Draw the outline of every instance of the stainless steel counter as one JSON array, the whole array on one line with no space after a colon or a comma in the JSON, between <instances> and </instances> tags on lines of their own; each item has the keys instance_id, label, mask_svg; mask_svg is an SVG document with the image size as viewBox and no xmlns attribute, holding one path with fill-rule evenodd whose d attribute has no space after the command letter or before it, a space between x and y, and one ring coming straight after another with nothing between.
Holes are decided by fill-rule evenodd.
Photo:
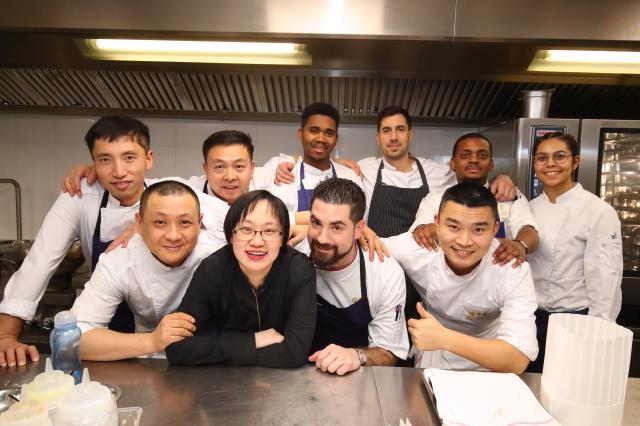
<instances>
[{"instance_id":1,"label":"stainless steel counter","mask_svg":"<svg viewBox=\"0 0 640 426\"><path fill-rule=\"evenodd\" d=\"M367 367L344 377L338 377L320 372L311 367L305 367L295 370L281 370L247 367L242 368L222 367L170 367L166 361L137 359L119 362L88 362L83 365L89 368L92 379L118 385L122 391L122 396L118 402L119 407L138 406L144 408L141 425L320 425L324 426L340 424L361 425L398 425L400 419L409 418L414 426L423 425L428 426L437 424L437 420L427 400L421 377L422 370L409 368ZM624 421L625 425L640 425L640 379L630 379L627 391ZM21 384L29 381L44 368L44 360L37 364L0 370L0 379L8 379L13 384ZM540 374L525 374L523 378L537 396Z\"/></svg>"}]
</instances>

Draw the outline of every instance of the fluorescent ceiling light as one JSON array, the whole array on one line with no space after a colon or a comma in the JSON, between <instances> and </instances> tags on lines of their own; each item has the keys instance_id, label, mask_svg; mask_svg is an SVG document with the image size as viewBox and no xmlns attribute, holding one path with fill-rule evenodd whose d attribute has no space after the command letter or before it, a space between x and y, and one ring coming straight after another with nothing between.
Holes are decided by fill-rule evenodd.
<instances>
[{"instance_id":1,"label":"fluorescent ceiling light","mask_svg":"<svg viewBox=\"0 0 640 426\"><path fill-rule=\"evenodd\" d=\"M152 40L126 39L81 39L76 42L85 56L92 59L126 61L167 62L218 63L291 65L311 65L311 57L304 44L273 42L238 42L206 41Z\"/></svg>"},{"instance_id":2,"label":"fluorescent ceiling light","mask_svg":"<svg viewBox=\"0 0 640 426\"><path fill-rule=\"evenodd\" d=\"M640 74L640 52L624 51L580 50L538 50L534 58L528 68L528 71L562 72L583 73L631 74Z\"/></svg>"}]
</instances>

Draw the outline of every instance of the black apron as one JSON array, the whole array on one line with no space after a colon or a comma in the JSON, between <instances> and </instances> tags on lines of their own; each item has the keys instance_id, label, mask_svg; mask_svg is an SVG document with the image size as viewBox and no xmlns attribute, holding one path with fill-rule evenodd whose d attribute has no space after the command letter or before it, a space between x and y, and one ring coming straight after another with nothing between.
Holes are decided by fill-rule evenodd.
<instances>
[{"instance_id":1,"label":"black apron","mask_svg":"<svg viewBox=\"0 0 640 426\"><path fill-rule=\"evenodd\" d=\"M367 294L365 262L362 250L358 244L360 263L360 279L361 299L347 308L339 308L332 305L319 295L317 295L317 318L314 339L311 353L323 349L332 343L346 348L363 347L369 347L369 338L368 325L372 321Z\"/></svg>"},{"instance_id":2,"label":"black apron","mask_svg":"<svg viewBox=\"0 0 640 426\"><path fill-rule=\"evenodd\" d=\"M422 200L429 192L429 188L425 174L421 164L418 160L412 157L416 163L422 182L422 186L418 188L405 188L393 186L382 183L382 172L384 161L381 160L369 208L368 222L368 226L375 231L379 237L391 237L408 231L410 227L413 223L420 204Z\"/></svg>"},{"instance_id":3,"label":"black apron","mask_svg":"<svg viewBox=\"0 0 640 426\"><path fill-rule=\"evenodd\" d=\"M100 234L101 232L101 209L106 208L108 201L109 193L105 189L101 202L95 227L92 239L92 249L91 270L93 272L98 262L100 256L106 249L110 245L112 241L102 242ZM109 325L109 329L115 331L125 333L135 333L135 323L133 315L127 303L124 300L118 307Z\"/></svg>"},{"instance_id":4,"label":"black apron","mask_svg":"<svg viewBox=\"0 0 640 426\"><path fill-rule=\"evenodd\" d=\"M314 189L305 189L303 182L305 177L304 168L304 162L301 162L300 171L300 183L299 188L297 194L298 198L298 202L297 211L301 212L310 210L310 203L314 193ZM337 173L332 162L330 164L332 170L333 178L337 177Z\"/></svg>"},{"instance_id":5,"label":"black apron","mask_svg":"<svg viewBox=\"0 0 640 426\"><path fill-rule=\"evenodd\" d=\"M391 237L408 231L413 222L421 202L429 192L429 188L423 168L419 160L414 157L410 157L415 161L422 180L422 186L418 188L403 188L389 185L382 183L382 171L384 163L381 159L369 208L368 225L373 230L381 237ZM409 277L405 273L406 289L406 300L404 309L405 319L420 319L416 306L420 298ZM412 360L400 360L399 366L413 366Z\"/></svg>"}]
</instances>

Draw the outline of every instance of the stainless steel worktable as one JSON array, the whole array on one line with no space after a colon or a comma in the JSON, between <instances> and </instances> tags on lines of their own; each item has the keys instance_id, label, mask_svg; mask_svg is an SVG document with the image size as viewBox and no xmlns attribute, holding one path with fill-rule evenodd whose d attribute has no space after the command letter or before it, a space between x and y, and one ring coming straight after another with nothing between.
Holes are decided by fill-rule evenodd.
<instances>
[{"instance_id":1,"label":"stainless steel worktable","mask_svg":"<svg viewBox=\"0 0 640 426\"><path fill-rule=\"evenodd\" d=\"M171 367L163 360L134 359L120 362L86 362L93 380L119 385L123 394L118 403L119 407L138 406L144 408L141 425L208 425L213 424L236 425L319 425L326 426L339 424L362 425L398 425L400 419L409 418L413 426L437 424L433 411L427 401L421 379L422 370L409 368L367 367L343 377L321 373L312 367L305 367L295 370L280 370L250 367ZM624 425L640 425L640 379L629 379ZM21 384L29 381L44 368L44 360L36 364L0 370L0 378L7 379L13 384ZM522 377L537 395L540 374L527 374Z\"/></svg>"}]
</instances>

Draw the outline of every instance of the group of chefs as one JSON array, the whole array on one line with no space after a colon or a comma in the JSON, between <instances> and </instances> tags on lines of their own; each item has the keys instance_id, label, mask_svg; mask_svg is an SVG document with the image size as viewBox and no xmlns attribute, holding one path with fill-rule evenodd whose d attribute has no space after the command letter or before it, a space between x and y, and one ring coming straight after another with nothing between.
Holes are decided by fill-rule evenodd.
<instances>
[{"instance_id":1,"label":"group of chefs","mask_svg":"<svg viewBox=\"0 0 640 426\"><path fill-rule=\"evenodd\" d=\"M544 186L543 194L529 202L505 174L489 180L493 166L491 141L480 133L468 133L455 140L449 165L411 155L412 119L404 108L390 105L377 115L376 141L382 156L355 161L331 158L338 140L339 112L330 104L314 103L305 107L297 134L303 155L274 157L262 167L255 167L252 138L236 129L216 132L203 141L203 175L186 178L145 179L154 162L149 131L144 122L125 116L105 116L96 121L84 136L93 164L73 167L65 179L65 188L46 216L25 261L8 282L0 306L0 367L11 367L40 359L36 348L18 341L24 322L32 320L48 282L75 239L80 239L85 257L91 260L92 275L72 307L82 331L80 350L82 359L109 361L140 356L165 357L173 364L226 364L292 368L310 362L323 371L342 375L366 365L410 365L461 370L479 369L506 372L541 371L549 315L558 312L594 315L614 322L621 306L622 252L620 222L613 208L581 187L574 179L580 160L577 142L571 135L551 134L535 144L531 152L534 171Z\"/></svg>"}]
</instances>

